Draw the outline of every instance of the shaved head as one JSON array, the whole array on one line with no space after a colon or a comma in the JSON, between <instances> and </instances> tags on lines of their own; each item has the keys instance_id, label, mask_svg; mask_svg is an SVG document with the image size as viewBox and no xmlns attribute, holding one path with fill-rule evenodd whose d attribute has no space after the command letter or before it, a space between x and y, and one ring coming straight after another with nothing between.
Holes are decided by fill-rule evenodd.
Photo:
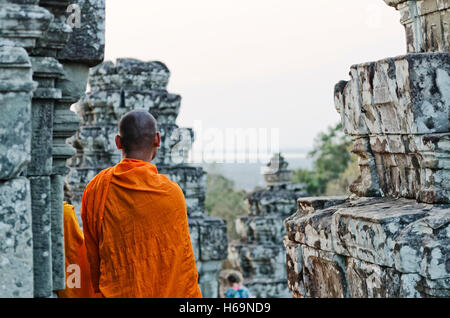
<instances>
[{"instance_id":1,"label":"shaved head","mask_svg":"<svg viewBox=\"0 0 450 318\"><path fill-rule=\"evenodd\" d=\"M135 110L125 114L121 119L119 123L119 130L121 146L123 150L126 154L137 152L144 152L149 151L155 147L155 137L157 137L157 124L155 118L148 112L144 110Z\"/></svg>"}]
</instances>

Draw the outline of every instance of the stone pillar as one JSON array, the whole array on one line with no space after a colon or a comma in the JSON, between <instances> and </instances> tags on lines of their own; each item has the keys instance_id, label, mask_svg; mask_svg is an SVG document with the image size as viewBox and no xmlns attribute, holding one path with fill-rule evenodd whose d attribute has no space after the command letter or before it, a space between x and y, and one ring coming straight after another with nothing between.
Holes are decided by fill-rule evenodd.
<instances>
[{"instance_id":1,"label":"stone pillar","mask_svg":"<svg viewBox=\"0 0 450 318\"><path fill-rule=\"evenodd\" d=\"M33 223L34 257L34 289L36 297L48 297L52 295L53 288L52 267L53 263L52 246L52 193L51 189L52 159L53 118L55 100L61 98L61 91L55 88L56 78L64 76L62 65L55 59L50 57L32 57L34 78L39 85L33 97L32 114L32 132L31 164L27 174L31 183Z\"/></svg>"},{"instance_id":2,"label":"stone pillar","mask_svg":"<svg viewBox=\"0 0 450 318\"><path fill-rule=\"evenodd\" d=\"M450 198L450 54L448 50L449 28L449 0L426 0L420 1L384 0L400 11L406 31L409 54L402 56L351 66L350 81L340 81L335 88L335 103L345 131L354 141L353 152L358 155L361 175L350 187L351 198L299 198L298 211L286 220L287 235L285 239L289 288L295 297L450 297L450 273L449 264Z\"/></svg>"},{"instance_id":3,"label":"stone pillar","mask_svg":"<svg viewBox=\"0 0 450 318\"><path fill-rule=\"evenodd\" d=\"M32 159L28 175L31 182L34 248L34 297L51 297L54 290L60 290L65 288L64 257L62 222L58 222L62 217L62 204L57 201L64 198L59 196L53 175L53 164L54 150L53 139L54 131L53 127L55 114L55 105L62 97L62 90L56 87L56 81L65 77L63 67L56 58L57 54L67 43L73 30L66 22L65 11L69 4L70 0L58 1L40 1L39 4L53 14L53 20L47 32L39 41L31 53L33 66L34 78L38 83L38 87L33 97L32 111L33 115L32 125L33 131L31 154Z\"/></svg>"},{"instance_id":4,"label":"stone pillar","mask_svg":"<svg viewBox=\"0 0 450 318\"><path fill-rule=\"evenodd\" d=\"M63 208L62 204L63 196L59 195L53 171L54 161L54 123L56 104L62 97L62 90L56 86L56 82L66 76L62 65L57 59L57 54L68 42L73 29L66 23L66 8L72 3L68 0L58 1L59 2L42 0L38 4L48 10L54 16L47 33L39 40L31 53L33 66L34 78L38 83L38 87L33 97L32 111L33 115L32 126L33 132L31 152L31 164L28 170L28 176L31 182L34 250L34 297L52 297L53 291L64 289L65 273L62 219Z\"/></svg>"},{"instance_id":5,"label":"stone pillar","mask_svg":"<svg viewBox=\"0 0 450 318\"><path fill-rule=\"evenodd\" d=\"M2 146L7 147L0 157L0 182L5 187L0 196L0 215L5 214L9 226L0 228L0 236L5 236L5 247L0 248L1 265L9 269L0 273L0 296L52 297L53 291L65 288L65 269L63 227L63 194L64 178L68 171L66 160L75 153L65 141L78 129L79 119L69 108L85 91L89 67L101 62L103 58L104 30L104 1L85 1L63 0L59 1L45 0L0 0L0 66L2 70L0 77L0 98L5 108L3 112L10 120L3 121L1 134ZM67 23L68 18L67 7L77 2L82 9L80 29L74 31ZM12 255L11 242L21 247L14 249L18 255ZM28 267L20 269L19 260ZM27 237L27 243L22 242L20 236ZM20 228L12 224L15 218ZM78 48L77 55L70 54Z\"/></svg>"},{"instance_id":6,"label":"stone pillar","mask_svg":"<svg viewBox=\"0 0 450 318\"><path fill-rule=\"evenodd\" d=\"M122 154L115 147L114 137L118 132L118 122L125 113L135 109L144 109L153 114L157 120L162 139L158 154L154 161L159 171L180 185L185 195L192 243L199 273L199 283L204 297L218 297L218 273L227 251L226 225L223 220L208 216L204 210L204 204L206 188L206 173L200 168L186 164L187 155L193 140L193 133L191 129L179 128L175 122L180 108L181 96L166 91L170 72L162 62L145 62L133 59L118 59L116 63L106 62L91 70L89 82L91 90L74 106L82 119L82 125L72 142L78 153L71 161L72 169L69 176L66 197L76 208L78 215L84 189L88 182L99 172L120 162Z\"/></svg>"},{"instance_id":7,"label":"stone pillar","mask_svg":"<svg viewBox=\"0 0 450 318\"><path fill-rule=\"evenodd\" d=\"M61 91L61 98L57 100L54 106L52 146L52 155L53 161L51 181L52 187L52 247L53 269L53 290L60 290L65 288L65 268L63 222L63 207L65 179L70 170L67 166L67 160L77 153L67 140L75 134L81 124L81 118L69 108L85 94L89 73L89 68L101 63L104 59L105 25L105 0L71 0L70 5L79 7L80 17L79 26L75 21L70 39L57 53L56 58L62 65L65 75L56 80L55 87ZM55 13L66 13L61 15L66 19L68 6L60 4Z\"/></svg>"},{"instance_id":8,"label":"stone pillar","mask_svg":"<svg viewBox=\"0 0 450 318\"><path fill-rule=\"evenodd\" d=\"M31 168L32 120L33 114L31 104L31 99L38 83L32 81L32 62L28 54L35 45L37 40L44 35L52 19L52 15L46 10L38 6L38 0L0 0L0 105L2 113L2 120L0 124L0 297L33 297L33 248L31 204L32 200L32 194L30 188L30 182L25 176L27 168Z\"/></svg>"},{"instance_id":9,"label":"stone pillar","mask_svg":"<svg viewBox=\"0 0 450 318\"><path fill-rule=\"evenodd\" d=\"M287 169L288 164L280 154L275 154L268 164L269 169L264 175L267 185L265 189L255 191L249 194L247 198L249 209L249 215L236 218L236 229L241 241L230 243L228 259L233 266L243 274L244 284L254 296L267 298L282 297L290 297L286 279L286 270L285 255L283 245L283 238L286 233L284 227L284 219L289 215L296 204L297 197L305 196L304 185L291 184L292 171Z\"/></svg>"}]
</instances>

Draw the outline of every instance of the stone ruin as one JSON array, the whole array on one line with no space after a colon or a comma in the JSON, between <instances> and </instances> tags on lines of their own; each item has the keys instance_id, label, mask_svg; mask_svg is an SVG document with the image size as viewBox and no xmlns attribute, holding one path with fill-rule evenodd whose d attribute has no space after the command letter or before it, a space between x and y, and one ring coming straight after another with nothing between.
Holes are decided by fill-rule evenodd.
<instances>
[{"instance_id":1,"label":"stone ruin","mask_svg":"<svg viewBox=\"0 0 450 318\"><path fill-rule=\"evenodd\" d=\"M76 153L71 145L66 143L66 139L75 133L79 125L79 117L69 109L85 92L89 68L102 62L104 52L104 23L105 5L104 0L0 0L0 105L2 112L2 119L0 123L0 297L54 297L54 291L65 289L65 269L63 223L64 180L69 170L66 166L66 160ZM71 28L69 7L75 3L80 9L81 26Z\"/></svg>"},{"instance_id":2,"label":"stone ruin","mask_svg":"<svg viewBox=\"0 0 450 318\"><path fill-rule=\"evenodd\" d=\"M286 220L287 236L284 241L287 253L287 274L289 287L294 297L450 297L450 291L450 128L450 27L449 0L426 0L420 1L384 0L401 12L401 23L405 25L408 55L351 66L350 81L340 81L335 88L335 103L346 133L354 140L353 152L359 157L360 177L350 186L351 198L336 197L302 198L298 199L298 211Z\"/></svg>"},{"instance_id":3,"label":"stone ruin","mask_svg":"<svg viewBox=\"0 0 450 318\"><path fill-rule=\"evenodd\" d=\"M297 197L306 196L305 186L291 183L292 171L287 169L288 164L279 153L272 157L268 165L268 170L264 175L267 187L250 193L247 197L249 212L248 216L238 217L236 221L236 231L240 237L240 241L229 243L229 260L233 267L241 272L244 279L244 284L250 291L253 296L266 298L285 297L290 297L286 276L286 261L283 238L286 234L284 226L284 219L291 214L296 205Z\"/></svg>"},{"instance_id":4,"label":"stone ruin","mask_svg":"<svg viewBox=\"0 0 450 318\"><path fill-rule=\"evenodd\" d=\"M179 128L175 123L180 109L181 97L166 90L170 74L168 69L162 62L145 62L133 59L119 59L115 62L105 62L91 70L89 80L90 91L73 106L82 119L82 124L72 142L77 151L70 164L72 168L68 178L66 199L74 205L78 214L84 189L88 182L99 172L120 162L122 153L116 149L114 138L118 133L118 122L125 113L135 109L144 109L153 114L157 121L161 136L161 147L154 161L159 171L180 185L186 198L191 239L194 250L199 277L199 284L204 297L218 297L219 287L219 272L222 261L227 255L226 222L221 219L211 217L205 213L204 205L206 189L206 174L202 168L187 164L187 157L194 137L191 129Z\"/></svg>"}]
</instances>

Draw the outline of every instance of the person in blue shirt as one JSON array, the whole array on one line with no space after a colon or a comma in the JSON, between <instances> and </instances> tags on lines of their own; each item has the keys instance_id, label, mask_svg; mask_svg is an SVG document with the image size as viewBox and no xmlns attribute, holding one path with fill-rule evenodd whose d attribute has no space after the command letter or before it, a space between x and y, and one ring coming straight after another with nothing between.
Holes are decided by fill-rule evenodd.
<instances>
[{"instance_id":1,"label":"person in blue shirt","mask_svg":"<svg viewBox=\"0 0 450 318\"><path fill-rule=\"evenodd\" d=\"M241 285L240 278L237 274L233 273L230 273L227 278L228 282L231 287L227 290L226 290L224 294L226 298L251 298L250 292L249 291L245 286Z\"/></svg>"}]
</instances>

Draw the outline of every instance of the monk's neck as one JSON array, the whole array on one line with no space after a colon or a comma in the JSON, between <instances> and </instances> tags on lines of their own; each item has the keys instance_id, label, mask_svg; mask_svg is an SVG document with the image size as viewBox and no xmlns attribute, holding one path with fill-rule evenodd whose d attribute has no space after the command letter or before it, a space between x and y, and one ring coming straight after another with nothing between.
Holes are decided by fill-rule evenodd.
<instances>
[{"instance_id":1,"label":"monk's neck","mask_svg":"<svg viewBox=\"0 0 450 318\"><path fill-rule=\"evenodd\" d=\"M150 163L152 159L153 159L151 154L133 153L125 154L124 152L122 155L122 158L127 159L131 159L145 161Z\"/></svg>"}]
</instances>

